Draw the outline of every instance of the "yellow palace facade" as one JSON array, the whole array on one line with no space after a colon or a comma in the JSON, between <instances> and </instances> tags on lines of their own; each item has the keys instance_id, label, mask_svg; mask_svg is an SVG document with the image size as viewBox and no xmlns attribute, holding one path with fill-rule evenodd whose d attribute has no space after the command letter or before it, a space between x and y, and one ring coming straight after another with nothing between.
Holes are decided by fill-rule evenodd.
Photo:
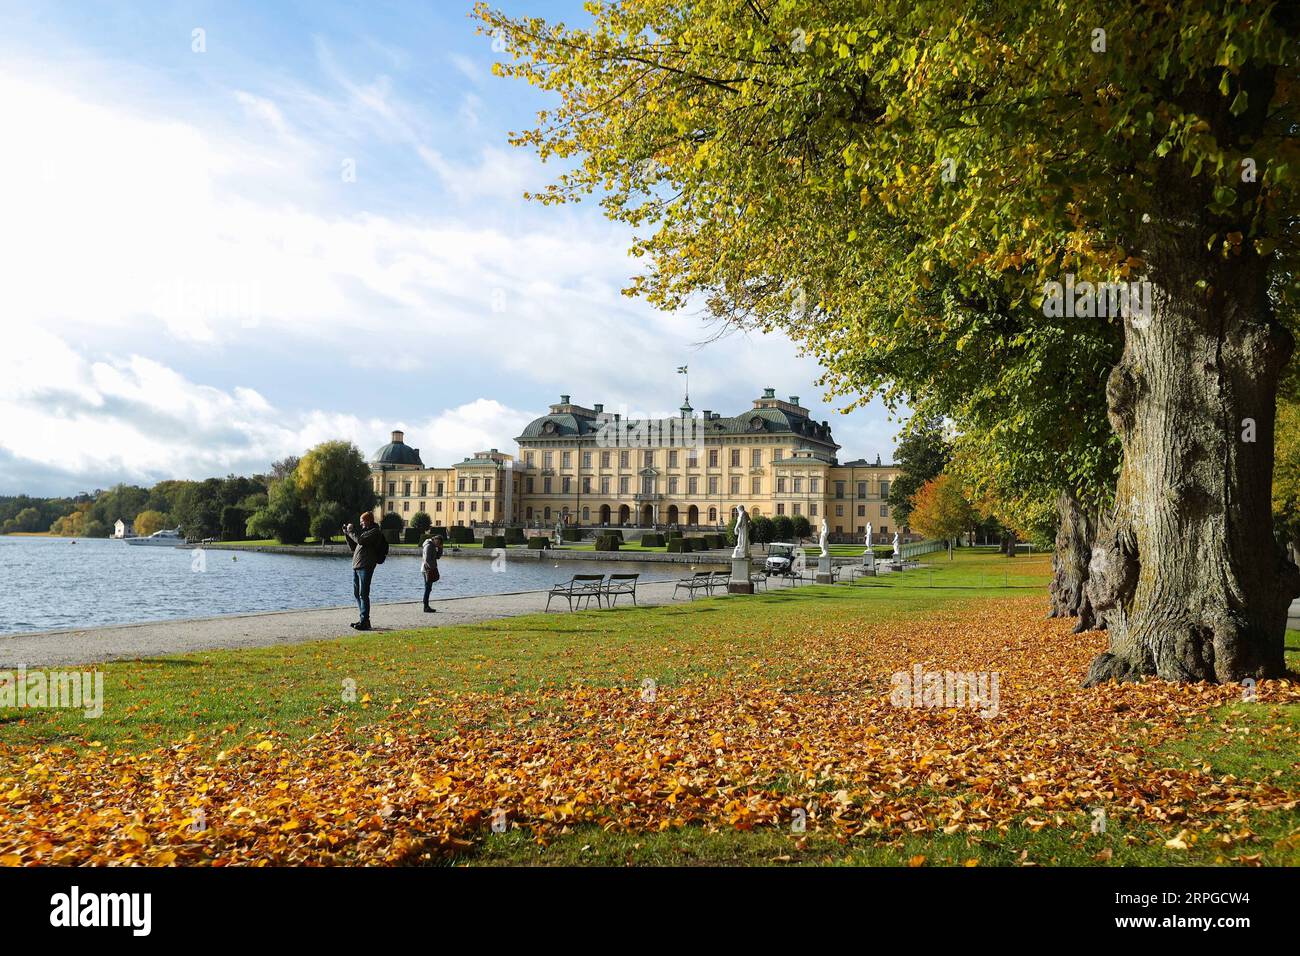
<instances>
[{"instance_id":1,"label":"yellow palace facade","mask_svg":"<svg viewBox=\"0 0 1300 956\"><path fill-rule=\"evenodd\" d=\"M626 419L598 404L588 407L573 403L567 394L519 434L517 456L490 449L449 467L427 467L399 431L375 454L371 464L379 516L393 512L406 521L422 510L439 526L521 525L551 529L557 521L569 526L714 528L725 526L739 504L753 516L806 516L816 529L825 516L833 537L860 539L869 521L877 540L902 529L891 526L887 497L898 467L864 460L840 462L829 424L813 421L796 396L780 400L769 387L747 411L729 417L708 409L697 415L686 401L675 419Z\"/></svg>"}]
</instances>

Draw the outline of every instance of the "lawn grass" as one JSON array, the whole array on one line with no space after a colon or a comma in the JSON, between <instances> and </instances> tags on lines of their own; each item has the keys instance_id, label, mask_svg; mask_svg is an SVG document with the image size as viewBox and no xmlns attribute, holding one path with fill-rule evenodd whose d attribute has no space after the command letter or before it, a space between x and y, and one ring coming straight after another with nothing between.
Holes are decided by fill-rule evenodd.
<instances>
[{"instance_id":1,"label":"lawn grass","mask_svg":"<svg viewBox=\"0 0 1300 956\"><path fill-rule=\"evenodd\" d=\"M987 599L1039 600L1050 573L1049 555L1005 558L988 549L960 549L951 563L943 553L927 556L929 566L843 585L779 589L752 597L700 599L688 604L520 617L482 624L371 634L318 643L234 651L216 651L105 665L105 715L95 722L69 711L17 711L0 718L0 763L22 758L21 745L96 746L135 754L187 740L212 752L270 733L292 742L320 733L344 717L358 740L381 733L400 714L404 727L443 735L518 726L519 716L485 710L472 728L437 704L446 695L527 699L532 721L545 721L559 694L577 688L638 688L651 665L659 688L712 686L760 672L765 683L798 688L827 674L810 671L798 639L813 623L826 640L841 631L909 634L913 626L960 619ZM1250 856L1265 864L1300 865L1300 813L1293 806L1251 817L1248 837L1230 847L1207 835L1176 854L1165 847L1170 824L1114 820L1102 834L1092 833L1085 818L967 833L845 837L819 828L803 834L773 826L737 829L692 825L661 832L633 832L583 825L537 838L525 829L487 835L452 861L474 865L529 864L1014 865L1028 863L1068 865L1218 864ZM1186 732L1150 750L1154 764L1300 789L1295 741L1300 725L1300 705L1260 702L1216 706L1187 721ZM1287 634L1287 661L1300 669L1300 631ZM339 691L346 681L355 681L359 702L345 705ZM809 689L834 695L842 690L828 685Z\"/></svg>"}]
</instances>

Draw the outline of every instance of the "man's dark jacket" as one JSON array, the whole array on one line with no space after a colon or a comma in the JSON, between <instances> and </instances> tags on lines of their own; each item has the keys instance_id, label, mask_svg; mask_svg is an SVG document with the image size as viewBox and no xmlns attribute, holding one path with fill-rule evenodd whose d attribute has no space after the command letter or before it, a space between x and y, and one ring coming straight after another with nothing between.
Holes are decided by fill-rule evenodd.
<instances>
[{"instance_id":1,"label":"man's dark jacket","mask_svg":"<svg viewBox=\"0 0 1300 956\"><path fill-rule=\"evenodd\" d=\"M356 569L373 568L379 563L378 556L383 540L383 532L376 524L358 533L352 532L345 532L345 536L352 554L352 567Z\"/></svg>"}]
</instances>

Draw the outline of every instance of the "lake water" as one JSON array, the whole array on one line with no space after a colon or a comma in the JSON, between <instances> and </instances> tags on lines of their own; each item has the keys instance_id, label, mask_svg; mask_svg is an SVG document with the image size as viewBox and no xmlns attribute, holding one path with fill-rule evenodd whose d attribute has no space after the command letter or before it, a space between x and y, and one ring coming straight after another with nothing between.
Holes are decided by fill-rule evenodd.
<instances>
[{"instance_id":1,"label":"lake water","mask_svg":"<svg viewBox=\"0 0 1300 956\"><path fill-rule=\"evenodd\" d=\"M351 562L346 556L307 556L204 550L200 561L190 549L132 545L113 540L26 537L0 536L0 633L88 627L252 612L332 607L352 603ZM434 598L486 595L540 589L568 580L575 573L637 572L643 581L676 579L688 571L680 566L611 562L508 560L496 572L490 559L447 557L440 562L441 579L434 587ZM372 601L419 601L423 593L418 558L395 553L375 572Z\"/></svg>"}]
</instances>

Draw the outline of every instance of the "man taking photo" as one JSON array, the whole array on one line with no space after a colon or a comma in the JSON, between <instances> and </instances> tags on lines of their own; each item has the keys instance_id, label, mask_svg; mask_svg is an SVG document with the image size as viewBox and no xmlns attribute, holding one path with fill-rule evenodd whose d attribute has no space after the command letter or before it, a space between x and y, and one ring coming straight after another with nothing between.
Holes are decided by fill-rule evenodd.
<instances>
[{"instance_id":1,"label":"man taking photo","mask_svg":"<svg viewBox=\"0 0 1300 956\"><path fill-rule=\"evenodd\" d=\"M352 557L354 592L361 618L350 626L359 631L371 631L370 616L370 589L376 566L385 560L388 550L388 543L382 531L377 525L371 511L360 514L360 529L349 523L343 529Z\"/></svg>"}]
</instances>

